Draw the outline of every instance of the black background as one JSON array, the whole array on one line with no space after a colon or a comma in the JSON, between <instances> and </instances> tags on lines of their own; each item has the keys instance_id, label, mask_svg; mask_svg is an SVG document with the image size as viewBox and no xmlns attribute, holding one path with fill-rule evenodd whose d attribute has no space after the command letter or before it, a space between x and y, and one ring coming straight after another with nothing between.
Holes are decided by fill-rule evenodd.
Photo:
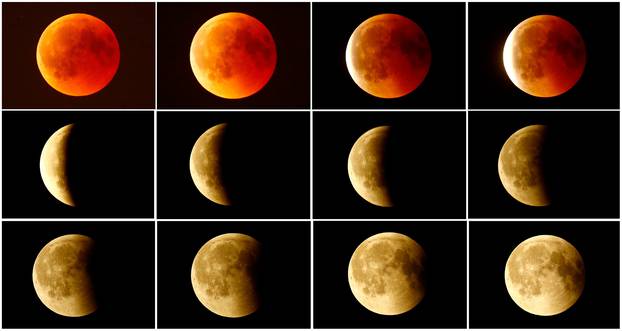
<instances>
[{"instance_id":1,"label":"black background","mask_svg":"<svg viewBox=\"0 0 622 331\"><path fill-rule=\"evenodd\" d=\"M469 117L469 218L480 218L502 217L511 218L544 217L585 218L619 218L619 112L569 111L565 112L555 111L548 112L532 111L514 112L500 111L498 112L470 112ZM544 161L551 187L552 205L545 207L535 207L522 204L509 195L503 186L498 174L498 159L502 146L513 133L527 125L544 124L548 126L548 142L545 153L550 161Z\"/></svg>"},{"instance_id":2,"label":"black background","mask_svg":"<svg viewBox=\"0 0 622 331\"><path fill-rule=\"evenodd\" d=\"M283 221L240 222L236 221L216 222L211 221L201 222L162 221L158 223L158 327L167 328L310 328L310 222L306 221L291 222ZM256 239L261 245L261 264L259 273L258 286L261 303L258 311L241 318L226 318L213 313L203 306L196 296L192 287L190 273L193 261L200 248L211 239L224 233L243 233Z\"/></svg>"},{"instance_id":3,"label":"black background","mask_svg":"<svg viewBox=\"0 0 622 331\"><path fill-rule=\"evenodd\" d=\"M309 108L310 92L310 3L158 3L158 108L207 108L212 109L235 108ZM277 53L277 61L275 70L269 82L256 94L240 99L224 99L214 95L203 88L196 79L190 66L189 53L193 37L202 24L212 17L227 12L240 12L253 16L264 24L271 33L276 45Z\"/></svg>"},{"instance_id":4,"label":"black background","mask_svg":"<svg viewBox=\"0 0 622 331\"><path fill-rule=\"evenodd\" d=\"M322 328L466 328L466 221L381 221L361 221L357 222L345 221L316 221L314 227L314 327ZM422 301L412 310L403 314L392 316L381 315L369 311L358 302L352 293L348 281L348 267L350 259L356 248L367 238L380 232L396 232L409 236L423 247L426 255L426 293Z\"/></svg>"},{"instance_id":5,"label":"black background","mask_svg":"<svg viewBox=\"0 0 622 331\"><path fill-rule=\"evenodd\" d=\"M314 112L314 176L314 218L465 218L466 199L465 112L334 112ZM394 133L395 149L389 150L387 158L392 154L395 159L391 166L387 166L388 179L395 176L395 206L389 208L376 206L368 202L358 195L350 181L347 168L349 153L356 140L368 130L383 125L391 125Z\"/></svg>"},{"instance_id":6,"label":"black background","mask_svg":"<svg viewBox=\"0 0 622 331\"><path fill-rule=\"evenodd\" d=\"M3 74L2 79L3 108L134 108L155 108L155 5L151 3L75 3L3 3L3 52L2 60ZM115 76L105 88L90 96L76 97L65 95L55 90L45 81L38 68L36 61L36 47L41 34L50 23L64 15L78 12L86 13L97 17L105 22L114 32L120 47L120 64Z\"/></svg>"},{"instance_id":7,"label":"black background","mask_svg":"<svg viewBox=\"0 0 622 331\"><path fill-rule=\"evenodd\" d=\"M98 221L78 222L63 222L3 221L2 226L2 276L3 328L155 328L154 311L155 304L154 297L155 279L154 222L131 222L125 221L103 222ZM35 292L32 280L32 275L35 259L42 248L53 239L66 234L81 234L91 237L95 242L95 249L92 262L92 274L99 308L92 314L78 318L64 317L53 312L43 305Z\"/></svg>"},{"instance_id":8,"label":"black background","mask_svg":"<svg viewBox=\"0 0 622 331\"><path fill-rule=\"evenodd\" d=\"M518 222L502 221L496 222L476 221L470 223L469 266L470 327L478 328L619 328L619 223L590 221L582 222L541 221L527 222ZM582 256L586 271L585 288L580 298L570 309L558 315L544 317L528 313L515 304L508 293L505 284L504 272L507 259L518 244L531 237L544 234L554 235L562 238L572 244Z\"/></svg>"},{"instance_id":9,"label":"black background","mask_svg":"<svg viewBox=\"0 0 622 331\"><path fill-rule=\"evenodd\" d=\"M3 167L3 218L40 217L130 217L153 218L153 160L153 113L118 111L102 112L12 111L3 113L3 141L2 145ZM39 163L42 149L51 135L60 128L71 123L75 123L69 143L68 156L68 177L73 194L77 201L77 207L70 207L60 202L47 191L40 174Z\"/></svg>"},{"instance_id":10,"label":"black background","mask_svg":"<svg viewBox=\"0 0 622 331\"><path fill-rule=\"evenodd\" d=\"M392 108L461 109L465 107L465 3L381 3L313 3L313 108L322 109L328 108L339 109L357 108L361 109L384 108ZM393 13L402 15L412 20L424 30L430 43L432 57L429 72L421 84L416 90L403 97L392 99L385 99L372 96L357 86L348 72L345 59L346 46L351 35L360 23L371 17L383 13Z\"/></svg>"},{"instance_id":11,"label":"black background","mask_svg":"<svg viewBox=\"0 0 622 331\"><path fill-rule=\"evenodd\" d=\"M309 112L187 112L172 111L158 113L158 218L309 218L310 208L310 171ZM223 146L223 171L229 171L232 190L240 199L231 206L222 206L211 201L201 194L194 184L190 173L189 162L192 149L197 139L207 130L215 125L228 122L227 131L229 142ZM224 162L226 152L229 160Z\"/></svg>"},{"instance_id":12,"label":"black background","mask_svg":"<svg viewBox=\"0 0 622 331\"><path fill-rule=\"evenodd\" d=\"M602 108L619 108L619 3L469 3L469 108L509 108L513 109L528 108L574 108L579 109ZM574 87L560 96L549 98L540 98L529 95L515 86L506 74L503 64L503 48L507 37L515 26L529 17L542 14L556 15L563 18L575 26L582 36L586 46L587 62L583 75Z\"/></svg>"}]
</instances>

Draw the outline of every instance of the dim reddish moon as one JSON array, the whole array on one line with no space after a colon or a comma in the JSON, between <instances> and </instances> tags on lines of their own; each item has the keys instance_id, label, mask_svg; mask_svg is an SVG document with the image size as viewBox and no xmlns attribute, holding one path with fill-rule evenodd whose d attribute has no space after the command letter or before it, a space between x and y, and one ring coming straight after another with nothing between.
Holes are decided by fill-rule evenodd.
<instances>
[{"instance_id":1,"label":"dim reddish moon","mask_svg":"<svg viewBox=\"0 0 622 331\"><path fill-rule=\"evenodd\" d=\"M346 52L346 62L349 73L357 85L366 92L374 96L382 98L397 98L409 94L421 84L429 71L431 60L431 49L425 32L413 21L403 16L394 14L380 14L366 20L355 29L348 42Z\"/></svg>"},{"instance_id":2,"label":"dim reddish moon","mask_svg":"<svg viewBox=\"0 0 622 331\"><path fill-rule=\"evenodd\" d=\"M560 95L572 88L580 78L586 65L586 48L583 40L578 30L569 22L559 17L550 15L537 15L523 21L513 29L506 41L503 52L503 61L506 72L513 83L524 92L537 97L552 97Z\"/></svg>"},{"instance_id":3,"label":"dim reddish moon","mask_svg":"<svg viewBox=\"0 0 622 331\"><path fill-rule=\"evenodd\" d=\"M99 91L109 84L115 75L120 63L120 48L114 32L107 24L98 18L87 14L77 13L63 16L55 20L44 30L37 45L36 56L39 69L46 82L57 91L70 96L83 96L90 95Z\"/></svg>"},{"instance_id":4,"label":"dim reddish moon","mask_svg":"<svg viewBox=\"0 0 622 331\"><path fill-rule=\"evenodd\" d=\"M271 34L267 27L254 17L241 13L231 12L218 15L210 19L199 28L192 41L190 51L190 62L193 73L200 84L208 91L220 97L228 99L237 99L247 97L256 93L268 83L275 69L277 56L275 43Z\"/></svg>"}]
</instances>

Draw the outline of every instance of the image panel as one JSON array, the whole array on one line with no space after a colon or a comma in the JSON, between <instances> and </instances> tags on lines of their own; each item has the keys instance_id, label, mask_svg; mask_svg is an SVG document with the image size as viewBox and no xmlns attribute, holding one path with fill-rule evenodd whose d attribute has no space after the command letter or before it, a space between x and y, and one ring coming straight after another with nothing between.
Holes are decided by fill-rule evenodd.
<instances>
[{"instance_id":1,"label":"image panel","mask_svg":"<svg viewBox=\"0 0 622 331\"><path fill-rule=\"evenodd\" d=\"M555 111L551 112L531 111L469 112L469 218L618 218L620 205L620 176L619 113L606 111Z\"/></svg>"},{"instance_id":2,"label":"image panel","mask_svg":"<svg viewBox=\"0 0 622 331\"><path fill-rule=\"evenodd\" d=\"M314 219L399 218L447 218L464 219L466 211L466 141L466 112L334 112L313 112L314 139L313 196Z\"/></svg>"},{"instance_id":3,"label":"image panel","mask_svg":"<svg viewBox=\"0 0 622 331\"><path fill-rule=\"evenodd\" d=\"M2 83L3 109L154 109L155 103L155 3L34 3L5 3L2 8Z\"/></svg>"},{"instance_id":4,"label":"image panel","mask_svg":"<svg viewBox=\"0 0 622 331\"><path fill-rule=\"evenodd\" d=\"M154 222L109 221L47 221L43 222L25 221L3 221L2 226L2 302L3 328L25 328L32 329L55 328L85 329L98 328L155 328L155 265Z\"/></svg>"},{"instance_id":5,"label":"image panel","mask_svg":"<svg viewBox=\"0 0 622 331\"><path fill-rule=\"evenodd\" d=\"M471 328L516 329L538 328L573 329L577 328L594 329L605 328L618 329L620 318L620 287L619 222L597 221L541 221L470 221L469 226L469 305L470 309L469 322Z\"/></svg>"}]
</instances>

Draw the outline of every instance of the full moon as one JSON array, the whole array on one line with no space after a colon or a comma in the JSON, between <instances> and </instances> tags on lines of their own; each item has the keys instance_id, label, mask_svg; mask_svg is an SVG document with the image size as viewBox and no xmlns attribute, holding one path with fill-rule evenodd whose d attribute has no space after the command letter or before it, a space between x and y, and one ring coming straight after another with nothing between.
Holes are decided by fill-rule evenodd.
<instances>
[{"instance_id":1,"label":"full moon","mask_svg":"<svg viewBox=\"0 0 622 331\"><path fill-rule=\"evenodd\" d=\"M74 126L72 123L59 129L51 135L45 144L41 153L40 162L40 173L44 184L48 191L57 199L63 203L70 206L75 206L75 200L71 193L70 187L68 183L67 172L67 154L69 138Z\"/></svg>"},{"instance_id":2,"label":"full moon","mask_svg":"<svg viewBox=\"0 0 622 331\"><path fill-rule=\"evenodd\" d=\"M512 299L522 309L532 314L543 316L549 316L559 314L570 308L579 298L583 290L585 281L585 273L583 261L581 256L574 246L563 239L552 235L539 235L528 239L519 244L510 255L505 268L505 284Z\"/></svg>"},{"instance_id":3,"label":"full moon","mask_svg":"<svg viewBox=\"0 0 622 331\"><path fill-rule=\"evenodd\" d=\"M390 130L390 126L381 126L372 129L364 133L354 144L349 154L348 161L348 172L350 180L356 192L364 199L370 203L383 207L389 207L393 206L385 174L385 152Z\"/></svg>"},{"instance_id":4,"label":"full moon","mask_svg":"<svg viewBox=\"0 0 622 331\"><path fill-rule=\"evenodd\" d=\"M108 85L115 75L120 63L120 50L118 42L113 31L105 22L91 15L80 13L76 13L63 16L52 22L43 32L37 45L36 56L38 67L43 77L48 84L57 91L70 96L84 96L94 94Z\"/></svg>"},{"instance_id":5,"label":"full moon","mask_svg":"<svg viewBox=\"0 0 622 331\"><path fill-rule=\"evenodd\" d=\"M231 12L215 16L203 24L196 33L192 41L190 49L190 62L193 73L200 84L208 91L217 96L228 99L237 99L247 97L256 93L268 83L275 69L277 56L275 43L271 34L267 27L254 17L241 13Z\"/></svg>"},{"instance_id":6,"label":"full moon","mask_svg":"<svg viewBox=\"0 0 622 331\"><path fill-rule=\"evenodd\" d=\"M355 297L364 307L373 312L384 315L396 315L411 311L423 298L425 293L424 278L424 263L425 255L421 246L408 236L398 233L386 232L369 237L358 246L351 258L348 269L348 279L351 290Z\"/></svg>"},{"instance_id":7,"label":"full moon","mask_svg":"<svg viewBox=\"0 0 622 331\"><path fill-rule=\"evenodd\" d=\"M549 15L537 15L523 21L512 30L505 43L503 51L503 61L506 72L513 83L524 92L537 97L552 97L560 95L572 88L580 78L586 65L586 47L580 34L572 24L560 17Z\"/></svg>"},{"instance_id":8,"label":"full moon","mask_svg":"<svg viewBox=\"0 0 622 331\"><path fill-rule=\"evenodd\" d=\"M94 290L89 271L89 264L93 252L94 242L90 237L77 234L71 234L59 237L46 244L36 257L33 269L33 283L37 295L44 305L57 314L70 317L79 317L89 315L97 309Z\"/></svg>"},{"instance_id":9,"label":"full moon","mask_svg":"<svg viewBox=\"0 0 622 331\"><path fill-rule=\"evenodd\" d=\"M195 293L200 302L208 309L217 315L234 318L246 316L256 311L259 306L259 297L256 286L256 269L260 252L260 245L258 241L248 235L236 233L228 233L213 238L203 245L196 255L192 265L191 276L192 285Z\"/></svg>"},{"instance_id":10,"label":"full moon","mask_svg":"<svg viewBox=\"0 0 622 331\"><path fill-rule=\"evenodd\" d=\"M498 161L498 173L503 186L510 195L521 203L531 206L545 206L550 205L551 201L545 178L542 157L542 152L546 137L547 127L543 125L530 125L519 130L512 134L502 147Z\"/></svg>"},{"instance_id":11,"label":"full moon","mask_svg":"<svg viewBox=\"0 0 622 331\"><path fill-rule=\"evenodd\" d=\"M429 71L431 60L431 49L425 32L413 21L403 16L394 14L380 14L367 19L356 28L349 39L346 50L346 62L349 73L357 85L367 93L380 98L397 98L409 94L421 84Z\"/></svg>"},{"instance_id":12,"label":"full moon","mask_svg":"<svg viewBox=\"0 0 622 331\"><path fill-rule=\"evenodd\" d=\"M190 170L191 176L196 187L205 197L214 202L221 205L231 205L232 203L223 182L221 170L221 152L223 141L223 137L227 126L226 122L212 127L202 134L195 143L192 150L190 158Z\"/></svg>"}]
</instances>

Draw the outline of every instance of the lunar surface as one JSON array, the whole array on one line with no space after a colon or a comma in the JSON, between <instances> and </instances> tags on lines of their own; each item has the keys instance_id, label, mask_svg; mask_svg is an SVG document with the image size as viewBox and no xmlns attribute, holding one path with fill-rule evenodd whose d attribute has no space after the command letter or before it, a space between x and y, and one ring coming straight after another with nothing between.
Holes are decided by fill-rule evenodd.
<instances>
[{"instance_id":1,"label":"lunar surface","mask_svg":"<svg viewBox=\"0 0 622 331\"><path fill-rule=\"evenodd\" d=\"M40 173L45 186L54 197L66 205L72 206L76 205L68 183L67 172L67 160L68 144L71 133L74 126L72 123L61 128L52 134L45 144L42 151L40 159Z\"/></svg>"},{"instance_id":2,"label":"lunar surface","mask_svg":"<svg viewBox=\"0 0 622 331\"><path fill-rule=\"evenodd\" d=\"M352 291L355 297L364 307L373 312L384 315L395 315L404 313L414 308L423 298L425 293L424 278L424 263L425 255L421 246L409 237L402 234L389 232L377 234L368 238L357 247L350 261L348 271L348 280Z\"/></svg>"},{"instance_id":3,"label":"lunar surface","mask_svg":"<svg viewBox=\"0 0 622 331\"><path fill-rule=\"evenodd\" d=\"M241 13L231 12L218 15L210 19L199 28L193 39L190 50L190 62L193 73L200 84L208 91L217 96L228 99L237 99L247 97L256 93L268 83L275 69L277 56L275 43L269 30L258 20L251 16Z\"/></svg>"},{"instance_id":4,"label":"lunar surface","mask_svg":"<svg viewBox=\"0 0 622 331\"><path fill-rule=\"evenodd\" d=\"M552 97L560 95L572 88L580 78L584 70L586 62L586 47L580 34L572 24L560 17L549 15L537 15L523 21L513 29L506 41L503 52L503 60L505 69L512 82L521 90L536 97Z\"/></svg>"},{"instance_id":5,"label":"lunar surface","mask_svg":"<svg viewBox=\"0 0 622 331\"><path fill-rule=\"evenodd\" d=\"M72 234L59 237L49 242L39 253L36 258L33 269L33 284L38 297L47 308L60 315L71 317L79 317L89 315L97 309L94 290L89 271L90 258L93 252L94 242L90 237L77 234Z\"/></svg>"},{"instance_id":6,"label":"lunar surface","mask_svg":"<svg viewBox=\"0 0 622 331\"><path fill-rule=\"evenodd\" d=\"M431 60L431 50L426 34L415 22L403 16L394 14L380 14L372 17L364 21L355 29L348 42L346 50L346 62L349 73L357 85L366 92L374 96L382 98L397 98L409 94L421 84L429 71Z\"/></svg>"},{"instance_id":7,"label":"lunar surface","mask_svg":"<svg viewBox=\"0 0 622 331\"><path fill-rule=\"evenodd\" d=\"M532 206L545 206L550 205L551 201L550 195L546 184L542 159L542 155L543 145L546 139L547 128L543 125L532 125L523 128L512 134L502 147L498 161L498 170L500 179L507 192L515 199L524 204Z\"/></svg>"},{"instance_id":8,"label":"lunar surface","mask_svg":"<svg viewBox=\"0 0 622 331\"><path fill-rule=\"evenodd\" d=\"M393 206L385 174L385 152L390 130L390 126L380 126L366 132L360 137L357 140L350 151L348 159L348 172L351 183L358 194L367 201L375 205L385 207L389 207Z\"/></svg>"},{"instance_id":9,"label":"lunar surface","mask_svg":"<svg viewBox=\"0 0 622 331\"><path fill-rule=\"evenodd\" d=\"M585 280L585 272L582 258L576 248L562 238L550 235L539 235L528 239L519 244L510 255L505 268L505 281L507 289L511 297L518 306L529 313L542 316L549 316L559 314L570 308L579 298L583 291Z\"/></svg>"},{"instance_id":10,"label":"lunar surface","mask_svg":"<svg viewBox=\"0 0 622 331\"><path fill-rule=\"evenodd\" d=\"M78 13L63 16L54 21L44 30L37 45L36 56L39 69L46 82L57 91L70 96L83 96L90 95L99 91L109 84L115 75L120 63L120 50L118 42L113 31L105 22L91 15Z\"/></svg>"},{"instance_id":11,"label":"lunar surface","mask_svg":"<svg viewBox=\"0 0 622 331\"><path fill-rule=\"evenodd\" d=\"M190 171L194 184L201 193L210 200L221 205L231 205L231 200L228 194L222 178L221 165L221 154L223 139L227 124L223 123L212 127L202 134L195 143L192 150L190 158Z\"/></svg>"},{"instance_id":12,"label":"lunar surface","mask_svg":"<svg viewBox=\"0 0 622 331\"><path fill-rule=\"evenodd\" d=\"M202 246L195 258L192 265L191 276L192 286L197 297L204 306L212 312L221 316L234 318L246 316L256 311L259 306L259 297L256 286L256 269L260 252L260 245L258 241L247 235L236 233L229 233L215 237Z\"/></svg>"}]
</instances>

